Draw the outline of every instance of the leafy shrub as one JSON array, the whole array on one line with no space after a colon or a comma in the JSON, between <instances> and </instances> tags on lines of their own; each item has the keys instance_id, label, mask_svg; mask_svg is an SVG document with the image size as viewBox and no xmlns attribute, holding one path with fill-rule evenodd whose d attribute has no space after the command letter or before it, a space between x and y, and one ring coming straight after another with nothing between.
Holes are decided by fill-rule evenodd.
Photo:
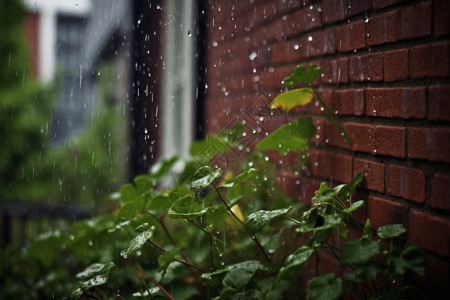
<instances>
[{"instance_id":1,"label":"leafy shrub","mask_svg":"<svg viewBox=\"0 0 450 300\"><path fill-rule=\"evenodd\" d=\"M136 177L133 183L125 184L115 196L120 205L112 215L104 214L90 220L75 223L66 235L56 232L40 237L25 250L10 270L17 277L7 277L2 297L19 299L24 293L19 291L21 264L27 264L37 271L24 278L29 294L49 297L53 292L61 296L107 298L117 296L121 298L152 298L189 299L194 297L209 299L296 299L306 291L306 299L338 299L347 294L353 294L360 298L398 298L405 288L395 286L391 279L404 275L409 269L423 275L425 271L424 251L416 244L397 239L406 229L400 224L388 225L372 230L369 219L363 226L356 220L352 213L364 205L364 200L354 201L352 194L363 179L360 173L349 183L331 187L323 182L312 199L312 207L303 207L297 200L287 197L276 183L277 172L267 155L266 150L276 150L282 155L292 152L304 157L315 131L311 117L302 117L282 126L262 139L248 158L225 170L207 165L210 160L239 145L240 127L207 138L194 144L191 149L192 160L182 160L175 157L162 161L146 174ZM291 89L300 81L309 86L284 92L273 100L272 108L280 107L285 110L317 100L326 107L311 85L322 70L312 65L307 70L301 65L284 81ZM319 267L324 260L334 262L341 272L320 274ZM182 164L184 169L168 181L166 175L173 172L175 164ZM300 275L309 273L310 269L314 271L305 287L300 284ZM348 139L336 117L326 109L330 118ZM202 148L212 144L216 150L205 156ZM306 159L299 159L301 164L306 164ZM57 260L49 259L49 253Z\"/></svg>"}]
</instances>

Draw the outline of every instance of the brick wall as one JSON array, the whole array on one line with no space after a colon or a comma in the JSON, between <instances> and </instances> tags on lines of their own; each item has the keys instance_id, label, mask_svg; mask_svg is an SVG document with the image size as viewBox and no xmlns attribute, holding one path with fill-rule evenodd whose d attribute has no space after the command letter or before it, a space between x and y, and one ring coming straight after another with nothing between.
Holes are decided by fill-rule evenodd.
<instances>
[{"instance_id":1,"label":"brick wall","mask_svg":"<svg viewBox=\"0 0 450 300\"><path fill-rule=\"evenodd\" d=\"M314 63L323 67L324 75L314 83L329 107L338 114L353 143L348 146L317 104L295 110L294 114L313 113L318 130L310 153L311 165L310 176L300 178L300 185L296 185L296 174L288 174L288 190L301 201L309 203L312 193L323 179L333 184L349 181L354 174L361 172L365 175L365 185L360 194L367 203L365 213L375 227L391 223L403 223L409 230L409 238L420 243L428 252L429 277L418 279L425 285L438 285L448 283L450 271L450 87L449 72L450 28L450 0L419 1L384 0L262 1L227 1L211 0L208 9L206 124L206 132L216 132L236 120L245 119L245 109L262 91L272 98L280 92L282 79L298 64ZM272 130L293 117L277 116L263 120L254 120L252 125Z\"/></svg>"}]
</instances>

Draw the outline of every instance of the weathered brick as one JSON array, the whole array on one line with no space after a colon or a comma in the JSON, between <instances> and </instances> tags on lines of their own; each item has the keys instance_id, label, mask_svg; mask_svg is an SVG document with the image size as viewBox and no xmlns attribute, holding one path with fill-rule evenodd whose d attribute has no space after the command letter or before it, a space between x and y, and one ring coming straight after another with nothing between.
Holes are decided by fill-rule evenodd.
<instances>
[{"instance_id":1,"label":"weathered brick","mask_svg":"<svg viewBox=\"0 0 450 300\"><path fill-rule=\"evenodd\" d=\"M295 182L299 182L298 176L296 176L291 172L282 170L278 175L276 179L276 183L278 187L282 189L285 194L289 197L294 199L299 197L299 193L299 186L300 185Z\"/></svg>"},{"instance_id":2,"label":"weathered brick","mask_svg":"<svg viewBox=\"0 0 450 300\"><path fill-rule=\"evenodd\" d=\"M410 74L412 78L437 77L442 77L449 76L450 72L449 71L449 41L440 42L422 45L413 47L410 51Z\"/></svg>"},{"instance_id":3,"label":"weathered brick","mask_svg":"<svg viewBox=\"0 0 450 300\"><path fill-rule=\"evenodd\" d=\"M323 71L321 79L321 83L333 83L331 84L340 83L348 83L348 58L338 58L340 59L326 60L321 63Z\"/></svg>"},{"instance_id":4,"label":"weathered brick","mask_svg":"<svg viewBox=\"0 0 450 300\"><path fill-rule=\"evenodd\" d=\"M385 165L381 163L378 163L362 159L354 159L354 165L353 169L354 171L354 175L361 173L363 174L365 181L365 185L367 189L384 193L385 169Z\"/></svg>"},{"instance_id":5,"label":"weathered brick","mask_svg":"<svg viewBox=\"0 0 450 300\"><path fill-rule=\"evenodd\" d=\"M334 153L326 151L319 151L314 149L309 151L309 157L311 165L311 174L314 176L329 179L333 178L334 158Z\"/></svg>"},{"instance_id":6,"label":"weathered brick","mask_svg":"<svg viewBox=\"0 0 450 300\"><path fill-rule=\"evenodd\" d=\"M322 6L322 22L325 23L333 23L337 21L343 20L345 18L344 11L344 4L342 0L324 0Z\"/></svg>"},{"instance_id":7,"label":"weathered brick","mask_svg":"<svg viewBox=\"0 0 450 300\"><path fill-rule=\"evenodd\" d=\"M449 19L450 11L450 2L447 0L436 0L433 2L434 6L434 18L433 16L434 24L434 35L436 36L440 36L445 35L450 33L450 17Z\"/></svg>"},{"instance_id":8,"label":"weathered brick","mask_svg":"<svg viewBox=\"0 0 450 300\"><path fill-rule=\"evenodd\" d=\"M285 19L283 26L284 31L286 36L288 37L312 30L321 26L322 25L321 20L320 12L318 9L317 5L310 5L312 6L307 6L297 11L292 14L286 16L286 18L281 18L282 20Z\"/></svg>"},{"instance_id":9,"label":"weathered brick","mask_svg":"<svg viewBox=\"0 0 450 300\"><path fill-rule=\"evenodd\" d=\"M388 169L387 192L388 194L399 197L419 203L423 203L425 200L425 176L423 171L416 169L403 167L395 165L391 165Z\"/></svg>"},{"instance_id":10,"label":"weathered brick","mask_svg":"<svg viewBox=\"0 0 450 300\"><path fill-rule=\"evenodd\" d=\"M366 115L373 116L395 118L425 118L426 102L426 91L425 87L415 87L413 88L366 88Z\"/></svg>"},{"instance_id":11,"label":"weathered brick","mask_svg":"<svg viewBox=\"0 0 450 300\"><path fill-rule=\"evenodd\" d=\"M435 120L450 121L450 85L434 85L428 87L428 119Z\"/></svg>"},{"instance_id":12,"label":"weathered brick","mask_svg":"<svg viewBox=\"0 0 450 300\"><path fill-rule=\"evenodd\" d=\"M344 127L350 139L351 143L351 147L352 151L361 152L371 152L372 146L371 147L372 131L372 126L368 124L364 124L352 122L344 123Z\"/></svg>"},{"instance_id":13,"label":"weathered brick","mask_svg":"<svg viewBox=\"0 0 450 300\"><path fill-rule=\"evenodd\" d=\"M336 146L340 148L349 149L351 149L352 146L346 143L344 138L341 133L334 124L330 121L326 120L325 123L325 143L328 143L329 145ZM347 133L349 133L346 123L341 124L343 125ZM351 136L349 140L352 140Z\"/></svg>"},{"instance_id":14,"label":"weathered brick","mask_svg":"<svg viewBox=\"0 0 450 300\"><path fill-rule=\"evenodd\" d=\"M398 49L400 50L389 51L384 53L384 80L389 82L406 79L409 75L408 54L408 49Z\"/></svg>"},{"instance_id":15,"label":"weathered brick","mask_svg":"<svg viewBox=\"0 0 450 300\"><path fill-rule=\"evenodd\" d=\"M411 127L408 131L408 157L418 159L422 159L431 161L450 162L450 128L425 128Z\"/></svg>"},{"instance_id":16,"label":"weathered brick","mask_svg":"<svg viewBox=\"0 0 450 300\"><path fill-rule=\"evenodd\" d=\"M343 183L347 183L351 181L353 177L353 157L348 155L340 154L335 154L334 156L333 177L335 180Z\"/></svg>"},{"instance_id":17,"label":"weathered brick","mask_svg":"<svg viewBox=\"0 0 450 300\"><path fill-rule=\"evenodd\" d=\"M334 105L333 101L334 95L334 90L332 89L326 88L322 88L317 90L317 92L322 100L324 101L326 106L332 111ZM314 103L313 101L311 108L311 112L317 114L325 114L325 111L322 105L317 101L315 101Z\"/></svg>"},{"instance_id":18,"label":"weathered brick","mask_svg":"<svg viewBox=\"0 0 450 300\"><path fill-rule=\"evenodd\" d=\"M448 257L450 253L450 240L449 223L446 219L415 210L411 210L409 218L409 238L414 241L419 243L422 247L442 256Z\"/></svg>"},{"instance_id":19,"label":"weathered brick","mask_svg":"<svg viewBox=\"0 0 450 300\"><path fill-rule=\"evenodd\" d=\"M401 9L400 24L399 39L408 39L426 36L431 34L431 0L426 2L421 2L415 5L408 7Z\"/></svg>"},{"instance_id":20,"label":"weathered brick","mask_svg":"<svg viewBox=\"0 0 450 300\"><path fill-rule=\"evenodd\" d=\"M344 90L337 90L335 93L335 104L334 102L335 113L338 115L355 115L359 116L363 115L365 111L364 90L362 89L346 89Z\"/></svg>"},{"instance_id":21,"label":"weathered brick","mask_svg":"<svg viewBox=\"0 0 450 300\"><path fill-rule=\"evenodd\" d=\"M349 74L350 80L355 82L372 81L383 81L383 57L382 53L375 53L377 54L372 54L360 56L355 56L350 58Z\"/></svg>"},{"instance_id":22,"label":"weathered brick","mask_svg":"<svg viewBox=\"0 0 450 300\"><path fill-rule=\"evenodd\" d=\"M407 226L406 221L406 208L404 205L385 199L373 196L369 196L367 203L368 218L370 219L371 225L373 229L377 229L378 227L393 224L402 224Z\"/></svg>"},{"instance_id":23,"label":"weathered brick","mask_svg":"<svg viewBox=\"0 0 450 300\"><path fill-rule=\"evenodd\" d=\"M372 0L372 8L376 10L389 6L402 2L406 1L404 0Z\"/></svg>"},{"instance_id":24,"label":"weathered brick","mask_svg":"<svg viewBox=\"0 0 450 300\"><path fill-rule=\"evenodd\" d=\"M367 44L370 46L388 43L397 41L398 38L400 10L396 10L392 11L371 17L368 23L368 31Z\"/></svg>"},{"instance_id":25,"label":"weathered brick","mask_svg":"<svg viewBox=\"0 0 450 300\"><path fill-rule=\"evenodd\" d=\"M347 52L356 49L366 48L366 23L362 20L360 21L354 22L338 27L336 31L336 36L337 48L339 52Z\"/></svg>"},{"instance_id":26,"label":"weathered brick","mask_svg":"<svg viewBox=\"0 0 450 300\"><path fill-rule=\"evenodd\" d=\"M432 207L446 210L450 210L450 175L442 173L436 173L433 177L431 191L431 202L430 204Z\"/></svg>"},{"instance_id":27,"label":"weathered brick","mask_svg":"<svg viewBox=\"0 0 450 300\"><path fill-rule=\"evenodd\" d=\"M370 152L377 155L385 155L403 158L405 157L405 145L406 131L404 127L394 126L377 125L372 127L372 135L369 135L370 143L369 142Z\"/></svg>"}]
</instances>

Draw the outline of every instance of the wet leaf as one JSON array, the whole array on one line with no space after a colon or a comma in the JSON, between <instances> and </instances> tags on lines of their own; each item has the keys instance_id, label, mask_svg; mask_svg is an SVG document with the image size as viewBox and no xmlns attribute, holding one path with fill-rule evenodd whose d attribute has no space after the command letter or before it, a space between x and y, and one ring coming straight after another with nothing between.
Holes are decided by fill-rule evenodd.
<instances>
[{"instance_id":1,"label":"wet leaf","mask_svg":"<svg viewBox=\"0 0 450 300\"><path fill-rule=\"evenodd\" d=\"M107 282L109 275L111 269L116 266L113 262L110 262L106 264L95 264L90 266L82 272L78 273L77 276L78 279L84 278L86 279L79 288L74 291L71 295L71 298L78 299L84 292L88 291L92 287L101 285ZM91 275L88 277L86 276Z\"/></svg>"},{"instance_id":2,"label":"wet leaf","mask_svg":"<svg viewBox=\"0 0 450 300\"><path fill-rule=\"evenodd\" d=\"M299 248L294 252L285 258L283 265L279 270L278 277L277 281L278 280L288 272L292 271L293 268L296 268L305 263L306 263L313 253L313 249L307 246L303 246Z\"/></svg>"},{"instance_id":3,"label":"wet leaf","mask_svg":"<svg viewBox=\"0 0 450 300\"><path fill-rule=\"evenodd\" d=\"M158 263L159 265L162 269L166 267L174 260L175 256L179 254L181 250L181 248L179 248L169 251L167 251L163 254L158 257Z\"/></svg>"},{"instance_id":4,"label":"wet leaf","mask_svg":"<svg viewBox=\"0 0 450 300\"><path fill-rule=\"evenodd\" d=\"M346 184L339 190L337 195L340 200L343 201L351 196L356 188L364 179L362 173L358 173L348 184Z\"/></svg>"},{"instance_id":5,"label":"wet leaf","mask_svg":"<svg viewBox=\"0 0 450 300\"><path fill-rule=\"evenodd\" d=\"M288 91L280 94L273 100L271 104L271 108L274 109L280 108L285 111L288 112L293 108L300 105L305 105L310 103L314 97L314 94L311 88L302 88Z\"/></svg>"},{"instance_id":6,"label":"wet leaf","mask_svg":"<svg viewBox=\"0 0 450 300\"><path fill-rule=\"evenodd\" d=\"M366 264L370 262L370 259L376 256L381 253L381 246L378 242L370 240L363 239L359 240L354 240L343 242L341 246L341 259L343 264L357 265L360 264Z\"/></svg>"},{"instance_id":7,"label":"wet leaf","mask_svg":"<svg viewBox=\"0 0 450 300\"><path fill-rule=\"evenodd\" d=\"M137 193L142 195L151 193L154 185L152 180L147 176L142 175L134 178L134 180L136 187Z\"/></svg>"},{"instance_id":8,"label":"wet leaf","mask_svg":"<svg viewBox=\"0 0 450 300\"><path fill-rule=\"evenodd\" d=\"M162 180L179 160L178 156L173 156L173 157L166 159L163 160L155 164L151 169L149 173L149 176L154 179L155 179L155 183L156 183Z\"/></svg>"},{"instance_id":9,"label":"wet leaf","mask_svg":"<svg viewBox=\"0 0 450 300\"><path fill-rule=\"evenodd\" d=\"M372 281L376 280L376 275L377 277L378 270L375 263L372 262L366 265L358 265L354 266L354 271L351 273L346 273L342 276L347 280L355 282L363 282Z\"/></svg>"},{"instance_id":10,"label":"wet leaf","mask_svg":"<svg viewBox=\"0 0 450 300\"><path fill-rule=\"evenodd\" d=\"M275 210L269 211L261 210L257 212L250 214L247 218L245 222L245 226L246 230L252 234L254 234L261 231L266 224L266 223L275 218L282 215L287 213L291 208L292 210L292 206L290 206L290 207L282 209Z\"/></svg>"},{"instance_id":11,"label":"wet leaf","mask_svg":"<svg viewBox=\"0 0 450 300\"><path fill-rule=\"evenodd\" d=\"M408 241L405 246L402 252L399 251L398 248L394 248L392 252L388 262L389 266L395 274L400 275L404 275L407 268L412 270L420 275L424 276L426 271L426 254L425 250L416 243Z\"/></svg>"},{"instance_id":12,"label":"wet leaf","mask_svg":"<svg viewBox=\"0 0 450 300\"><path fill-rule=\"evenodd\" d=\"M222 171L220 168L215 171L214 171L208 166L204 166L197 170L197 171L194 175L194 180L191 184L191 191L195 192L196 198L200 198L199 197L200 192L210 185L210 184L214 182L214 180L218 178L222 175Z\"/></svg>"},{"instance_id":13,"label":"wet leaf","mask_svg":"<svg viewBox=\"0 0 450 300\"><path fill-rule=\"evenodd\" d=\"M223 185L223 187L230 188L244 181L249 178L253 178L257 173L257 169L253 168L251 168L247 170L235 177L235 179L231 182Z\"/></svg>"},{"instance_id":14,"label":"wet leaf","mask_svg":"<svg viewBox=\"0 0 450 300\"><path fill-rule=\"evenodd\" d=\"M145 244L147 240L151 238L155 229L153 225L150 229L143 232L134 237L130 242L128 248L125 250L121 251L120 255L126 259L135 255L136 252Z\"/></svg>"},{"instance_id":15,"label":"wet leaf","mask_svg":"<svg viewBox=\"0 0 450 300\"><path fill-rule=\"evenodd\" d=\"M397 237L408 230L401 224L390 224L392 225L388 225L380 227L376 230L377 236L382 239L387 239Z\"/></svg>"},{"instance_id":16,"label":"wet leaf","mask_svg":"<svg viewBox=\"0 0 450 300\"><path fill-rule=\"evenodd\" d=\"M174 203L169 210L168 215L173 218L180 218L182 219L187 218L191 218L196 216L200 216L207 212L207 208L202 208L202 204L198 201L195 201L192 196L186 196L181 198Z\"/></svg>"},{"instance_id":17,"label":"wet leaf","mask_svg":"<svg viewBox=\"0 0 450 300\"><path fill-rule=\"evenodd\" d=\"M217 279L218 276L221 276L233 270L239 269L243 269L248 271L250 272L263 271L267 271L268 269L267 267L260 262L255 260L250 260L242 262L231 265L228 265L223 268L210 273L206 273L201 275L201 278L208 281L213 281L211 280Z\"/></svg>"},{"instance_id":18,"label":"wet leaf","mask_svg":"<svg viewBox=\"0 0 450 300\"><path fill-rule=\"evenodd\" d=\"M241 268L237 268L232 270L226 274L222 282L223 285L231 287L235 289L239 289L247 285L248 284L255 274L256 270L249 270Z\"/></svg>"},{"instance_id":19,"label":"wet leaf","mask_svg":"<svg viewBox=\"0 0 450 300\"><path fill-rule=\"evenodd\" d=\"M364 205L364 201L362 200L358 200L360 201L357 201L353 203L347 208L343 210L344 212L351 213Z\"/></svg>"},{"instance_id":20,"label":"wet leaf","mask_svg":"<svg viewBox=\"0 0 450 300\"><path fill-rule=\"evenodd\" d=\"M312 117L301 117L295 121L281 126L276 130L267 136L261 141L257 144L256 148L263 151L268 150L277 150L280 154L285 155L290 151L302 149L308 146L311 138L312 138L315 132L315 128L312 123Z\"/></svg>"},{"instance_id":21,"label":"wet leaf","mask_svg":"<svg viewBox=\"0 0 450 300\"><path fill-rule=\"evenodd\" d=\"M293 88L296 84L301 83L311 84L312 82L318 78L318 77L322 72L322 68L314 65L315 64L310 64L309 68L307 71L304 65L300 65L293 71L291 73L288 77L284 79L284 85L289 88Z\"/></svg>"},{"instance_id":22,"label":"wet leaf","mask_svg":"<svg viewBox=\"0 0 450 300\"><path fill-rule=\"evenodd\" d=\"M161 194L159 194L150 199L151 200L147 203L146 208L148 210L168 210L172 205L173 204L169 196Z\"/></svg>"},{"instance_id":23,"label":"wet leaf","mask_svg":"<svg viewBox=\"0 0 450 300\"><path fill-rule=\"evenodd\" d=\"M306 300L330 300L339 299L343 291L343 284L342 279L336 277L336 274L331 273L320 276L313 277L308 283Z\"/></svg>"}]
</instances>

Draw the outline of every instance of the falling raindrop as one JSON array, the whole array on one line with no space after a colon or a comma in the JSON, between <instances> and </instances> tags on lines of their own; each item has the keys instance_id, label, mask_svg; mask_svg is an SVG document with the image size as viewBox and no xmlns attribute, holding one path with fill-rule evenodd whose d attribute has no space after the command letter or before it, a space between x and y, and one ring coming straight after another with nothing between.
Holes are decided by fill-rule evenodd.
<instances>
[{"instance_id":1,"label":"falling raindrop","mask_svg":"<svg viewBox=\"0 0 450 300\"><path fill-rule=\"evenodd\" d=\"M312 41L313 40L312 36L308 36L308 41Z\"/></svg>"},{"instance_id":2,"label":"falling raindrop","mask_svg":"<svg viewBox=\"0 0 450 300\"><path fill-rule=\"evenodd\" d=\"M368 13L366 11L363 16L363 18L364 22L368 23L369 21Z\"/></svg>"}]
</instances>

